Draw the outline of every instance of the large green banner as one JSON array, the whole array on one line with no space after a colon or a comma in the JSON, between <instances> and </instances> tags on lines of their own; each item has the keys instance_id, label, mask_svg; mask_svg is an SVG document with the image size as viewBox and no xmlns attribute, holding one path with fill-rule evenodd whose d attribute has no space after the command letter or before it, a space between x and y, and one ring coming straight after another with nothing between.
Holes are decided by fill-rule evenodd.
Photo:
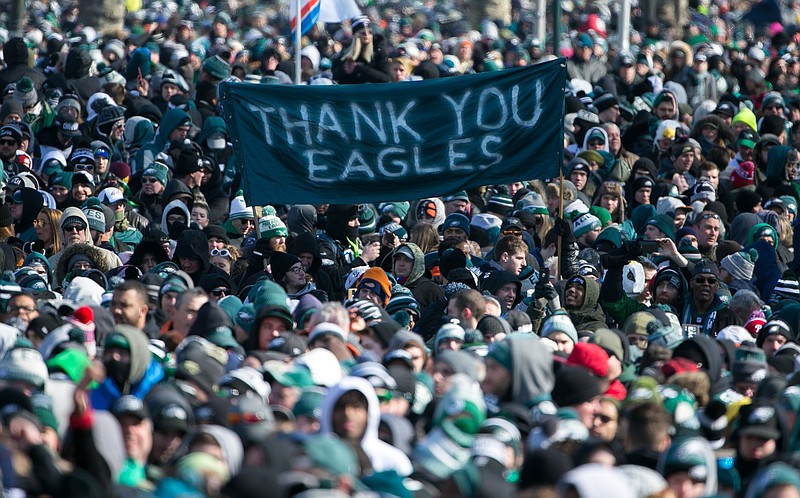
<instances>
[{"instance_id":1,"label":"large green banner","mask_svg":"<svg viewBox=\"0 0 800 498\"><path fill-rule=\"evenodd\" d=\"M476 186L558 176L563 154L563 125L566 70L563 58L541 64L502 71L424 81L366 85L321 86L260 85L245 83L222 83L221 91L223 112L243 173L245 196L249 204L348 203L414 199L450 193Z\"/></svg>"}]
</instances>

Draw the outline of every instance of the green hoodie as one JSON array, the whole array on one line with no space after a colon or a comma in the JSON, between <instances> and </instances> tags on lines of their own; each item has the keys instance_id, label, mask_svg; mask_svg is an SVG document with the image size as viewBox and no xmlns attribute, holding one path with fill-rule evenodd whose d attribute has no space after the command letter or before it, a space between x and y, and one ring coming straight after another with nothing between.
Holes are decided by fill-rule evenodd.
<instances>
[{"instance_id":1,"label":"green hoodie","mask_svg":"<svg viewBox=\"0 0 800 498\"><path fill-rule=\"evenodd\" d=\"M773 241L773 247L777 252L778 244L778 234L775 228L770 225L766 223L759 223L752 227L748 235L744 245L748 246L755 242L759 238L759 234L765 230L768 230L771 234Z\"/></svg>"},{"instance_id":2,"label":"green hoodie","mask_svg":"<svg viewBox=\"0 0 800 498\"><path fill-rule=\"evenodd\" d=\"M144 170L147 165L154 160L159 153L164 151L170 142L169 137L174 130L182 124L191 124L191 118L185 111L175 108L167 111L163 116L159 127L155 136L151 142L143 146L136 154L131 162L132 175Z\"/></svg>"},{"instance_id":3,"label":"green hoodie","mask_svg":"<svg viewBox=\"0 0 800 498\"><path fill-rule=\"evenodd\" d=\"M785 166L788 154L792 149L792 147L786 146L775 146L769 150L766 171L766 179L770 182L775 184L786 183L789 181L785 178Z\"/></svg>"},{"instance_id":4,"label":"green hoodie","mask_svg":"<svg viewBox=\"0 0 800 498\"><path fill-rule=\"evenodd\" d=\"M605 319L605 315L598 303L600 292L599 286L595 280L581 276L575 276L572 280L579 279L583 282L585 290L583 306L575 310L567 310L575 326L578 331L585 330L594 331L600 328L606 327ZM567 287L570 285L568 281Z\"/></svg>"},{"instance_id":5,"label":"green hoodie","mask_svg":"<svg viewBox=\"0 0 800 498\"><path fill-rule=\"evenodd\" d=\"M209 136L214 133L222 133L228 136L226 122L221 117L211 116L204 121L202 129L195 141L202 145Z\"/></svg>"}]
</instances>

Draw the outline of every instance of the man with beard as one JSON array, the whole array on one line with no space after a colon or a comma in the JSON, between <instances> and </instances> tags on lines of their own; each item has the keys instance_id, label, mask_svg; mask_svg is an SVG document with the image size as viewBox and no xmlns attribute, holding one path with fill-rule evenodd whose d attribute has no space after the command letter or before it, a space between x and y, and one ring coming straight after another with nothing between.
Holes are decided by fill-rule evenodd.
<instances>
[{"instance_id":1,"label":"man with beard","mask_svg":"<svg viewBox=\"0 0 800 498\"><path fill-rule=\"evenodd\" d=\"M259 220L258 224L260 237L267 240L270 252L280 252L287 253L286 243L286 239L288 235L288 231L286 226L280 218L276 214L275 209L270 206L266 206L262 212L262 216Z\"/></svg>"}]
</instances>

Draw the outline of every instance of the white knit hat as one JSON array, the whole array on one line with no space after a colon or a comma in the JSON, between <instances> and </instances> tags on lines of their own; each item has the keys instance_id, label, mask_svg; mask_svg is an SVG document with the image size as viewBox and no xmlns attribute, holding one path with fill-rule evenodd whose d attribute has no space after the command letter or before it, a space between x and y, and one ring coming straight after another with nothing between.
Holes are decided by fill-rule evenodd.
<instances>
[{"instance_id":1,"label":"white knit hat","mask_svg":"<svg viewBox=\"0 0 800 498\"><path fill-rule=\"evenodd\" d=\"M28 383L37 387L43 386L48 378L48 370L40 352L32 348L18 347L8 351L0 363L0 379L8 381L20 381Z\"/></svg>"},{"instance_id":2,"label":"white knit hat","mask_svg":"<svg viewBox=\"0 0 800 498\"><path fill-rule=\"evenodd\" d=\"M241 194L232 200L230 206L230 210L229 219L254 219L254 217L252 209L246 205L244 198Z\"/></svg>"},{"instance_id":3,"label":"white knit hat","mask_svg":"<svg viewBox=\"0 0 800 498\"><path fill-rule=\"evenodd\" d=\"M578 217L573 223L573 229L575 237L578 238L594 229L599 228L602 226L599 218L591 214L587 213Z\"/></svg>"}]
</instances>

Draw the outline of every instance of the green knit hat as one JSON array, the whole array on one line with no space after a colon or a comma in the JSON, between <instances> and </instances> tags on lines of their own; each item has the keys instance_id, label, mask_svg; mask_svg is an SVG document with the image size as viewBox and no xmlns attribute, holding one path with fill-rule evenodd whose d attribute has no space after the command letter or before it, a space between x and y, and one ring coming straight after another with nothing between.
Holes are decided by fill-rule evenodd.
<instances>
[{"instance_id":1,"label":"green knit hat","mask_svg":"<svg viewBox=\"0 0 800 498\"><path fill-rule=\"evenodd\" d=\"M168 167L164 164L158 161L153 161L146 167L142 174L143 177L152 177L159 181L164 187L168 182Z\"/></svg>"},{"instance_id":2,"label":"green knit hat","mask_svg":"<svg viewBox=\"0 0 800 498\"><path fill-rule=\"evenodd\" d=\"M259 220L259 233L262 239L268 239L281 236L286 237L288 236L288 231L286 226L276 214L275 209L271 206L265 206L262 211L262 216Z\"/></svg>"},{"instance_id":3,"label":"green knit hat","mask_svg":"<svg viewBox=\"0 0 800 498\"><path fill-rule=\"evenodd\" d=\"M612 225L612 219L611 215L608 210L600 206L591 206L589 212L593 215L599 219L601 223L601 227L606 227Z\"/></svg>"},{"instance_id":4,"label":"green knit hat","mask_svg":"<svg viewBox=\"0 0 800 498\"><path fill-rule=\"evenodd\" d=\"M434 427L441 426L450 437L460 444L462 436L472 436L477 433L486 417L486 408L483 396L477 383L464 374L456 374L450 378L451 387L444 394L434 414L433 421Z\"/></svg>"},{"instance_id":5,"label":"green knit hat","mask_svg":"<svg viewBox=\"0 0 800 498\"><path fill-rule=\"evenodd\" d=\"M486 356L487 359L491 358L510 372L513 371L513 362L510 345L510 342L503 340L503 341L492 343Z\"/></svg>"}]
</instances>

